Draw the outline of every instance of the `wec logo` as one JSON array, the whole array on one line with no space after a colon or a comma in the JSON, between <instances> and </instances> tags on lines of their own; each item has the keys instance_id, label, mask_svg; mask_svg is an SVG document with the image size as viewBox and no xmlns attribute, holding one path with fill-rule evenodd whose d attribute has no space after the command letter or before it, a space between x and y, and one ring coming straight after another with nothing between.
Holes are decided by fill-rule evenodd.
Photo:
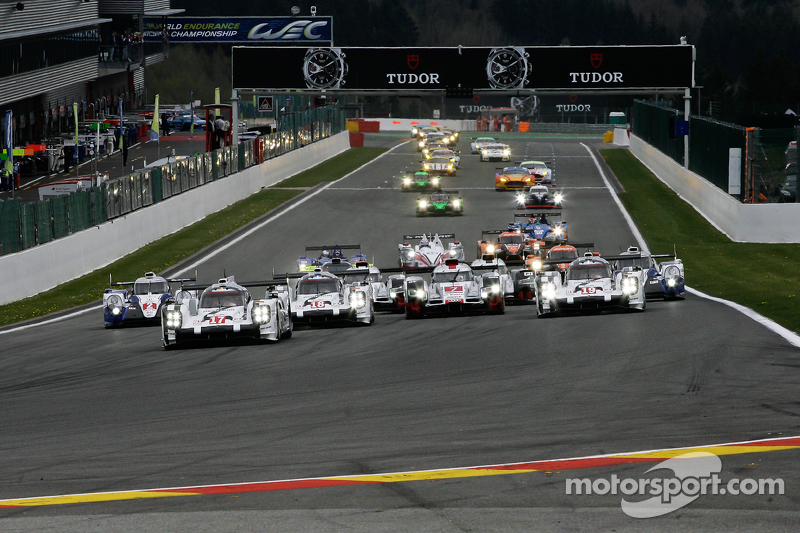
<instances>
[{"instance_id":1,"label":"wec logo","mask_svg":"<svg viewBox=\"0 0 800 533\"><path fill-rule=\"evenodd\" d=\"M264 27L269 27L269 24L259 24L253 27L248 33L247 38L253 40L298 40L302 39L317 40L323 37L313 31L326 26L329 22L325 21L297 20L286 25L278 31L273 32L273 28L263 32Z\"/></svg>"}]
</instances>

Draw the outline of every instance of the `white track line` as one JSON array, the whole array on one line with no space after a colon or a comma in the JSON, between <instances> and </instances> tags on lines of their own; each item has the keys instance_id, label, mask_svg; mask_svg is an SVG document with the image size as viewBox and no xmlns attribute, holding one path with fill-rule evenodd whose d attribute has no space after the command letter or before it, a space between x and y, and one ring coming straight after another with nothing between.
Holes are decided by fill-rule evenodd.
<instances>
[{"instance_id":1,"label":"white track line","mask_svg":"<svg viewBox=\"0 0 800 533\"><path fill-rule=\"evenodd\" d=\"M760 314L752 309L737 303L727 300L709 295L686 286L687 292L700 297L719 303L723 304L741 313L762 325L782 337L795 347L800 347L800 336L792 331L780 325L771 319ZM634 235L639 243L641 249L649 253L643 237L636 227L632 219L625 209L606 177L594 154L588 146L581 143L590 154L603 180L611 193L614 200L618 206Z\"/></svg>"}]
</instances>

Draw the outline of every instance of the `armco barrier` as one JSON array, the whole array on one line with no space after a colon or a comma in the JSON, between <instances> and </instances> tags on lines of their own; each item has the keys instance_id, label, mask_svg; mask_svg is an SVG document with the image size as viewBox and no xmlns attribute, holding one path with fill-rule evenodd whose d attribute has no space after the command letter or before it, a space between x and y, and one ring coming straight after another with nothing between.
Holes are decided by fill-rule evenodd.
<instances>
[{"instance_id":1,"label":"armco barrier","mask_svg":"<svg viewBox=\"0 0 800 533\"><path fill-rule=\"evenodd\" d=\"M4 273L0 280L0 304L4 304L37 294L109 264L149 243L172 233L261 190L324 161L348 149L349 145L348 131L344 131L331 137L290 152L243 171L175 196L146 208L140 209L96 227L13 254L0 257L0 270ZM142 264L142 272L152 267Z\"/></svg>"},{"instance_id":2,"label":"armco barrier","mask_svg":"<svg viewBox=\"0 0 800 533\"><path fill-rule=\"evenodd\" d=\"M685 169L669 157L633 134L630 137L630 151L661 180L692 206L713 225L737 242L770 243L800 243L800 204L769 203L765 204L743 204L709 181L694 173Z\"/></svg>"}]
</instances>

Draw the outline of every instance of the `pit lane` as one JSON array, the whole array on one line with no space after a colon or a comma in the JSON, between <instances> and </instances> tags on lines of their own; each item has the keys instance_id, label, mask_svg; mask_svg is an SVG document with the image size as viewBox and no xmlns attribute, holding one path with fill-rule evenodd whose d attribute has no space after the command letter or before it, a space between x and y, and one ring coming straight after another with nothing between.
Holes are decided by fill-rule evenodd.
<instances>
[{"instance_id":1,"label":"pit lane","mask_svg":"<svg viewBox=\"0 0 800 533\"><path fill-rule=\"evenodd\" d=\"M510 307L504 316L455 317L408 321L397 315L379 315L373 327L304 329L278 345L236 345L163 352L157 327L104 331L99 312L4 336L0 397L5 408L0 443L4 473L0 499L225 483L428 470L710 444L799 434L795 397L796 349L767 329L731 309L690 295L684 302L652 302L645 313L590 315L538 320L532 307ZM277 530L341 530L338 526L366 524L373 530L395 531L397 524L422 532L461 528L510 530L588 526L703 529L727 523L776 529L798 521L796 451L723 457L725 472L786 479L786 497L700 498L687 508L656 520L634 522L619 511L619 498L565 496L563 472L539 473L257 493L86 503L0 512L20 530L35 530L44 524L80 527L104 514L128 518L129 530L180 519L184 523L217 523L217 530L233 530L232 523L271 520ZM291 271L306 244L358 243L377 266L394 266L401 235L429 231L454 232L472 259L481 230L505 228L513 213L513 195L491 190L496 163L482 163L468 153L466 139L461 142L462 167L457 177L444 178L444 188L462 191L466 215L455 218L415 218L415 194L396 191L401 170L414 167L420 155L406 144L326 189L197 268L201 283L234 273L238 280L263 279L275 272ZM584 146L574 140L510 138L514 157L555 161L555 177L565 190L565 214L572 241L591 242L608 255L636 242ZM642 475L647 468L637 464L589 469L584 475ZM387 517L371 516L367 510L393 510Z\"/></svg>"}]
</instances>

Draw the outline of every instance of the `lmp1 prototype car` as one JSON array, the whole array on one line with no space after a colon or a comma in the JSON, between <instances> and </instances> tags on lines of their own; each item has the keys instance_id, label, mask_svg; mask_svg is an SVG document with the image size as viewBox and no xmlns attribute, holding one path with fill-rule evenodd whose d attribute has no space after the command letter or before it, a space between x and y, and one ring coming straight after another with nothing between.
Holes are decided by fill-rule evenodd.
<instances>
[{"instance_id":1,"label":"lmp1 prototype car","mask_svg":"<svg viewBox=\"0 0 800 533\"><path fill-rule=\"evenodd\" d=\"M342 273L341 278L346 285L351 285L358 282L370 284L373 305L376 310L391 310L397 306L396 298L390 297L390 291L389 287L383 280L381 270L375 266L371 266L366 262L360 261Z\"/></svg>"},{"instance_id":2,"label":"lmp1 prototype car","mask_svg":"<svg viewBox=\"0 0 800 533\"><path fill-rule=\"evenodd\" d=\"M480 154L482 149L485 145L492 144L496 142L495 138L491 137L478 137L473 140L470 144L471 152L473 154Z\"/></svg>"},{"instance_id":3,"label":"lmp1 prototype car","mask_svg":"<svg viewBox=\"0 0 800 533\"><path fill-rule=\"evenodd\" d=\"M333 273L316 270L305 274L289 274L278 277L294 278L300 277L290 303L292 320L296 323L307 324L341 321L370 325L374 322L374 306L370 281L358 281L347 283ZM369 269L347 270L348 275L354 275L362 271L369 275Z\"/></svg>"},{"instance_id":4,"label":"lmp1 prototype car","mask_svg":"<svg viewBox=\"0 0 800 533\"><path fill-rule=\"evenodd\" d=\"M685 299L685 291L684 268L682 261L676 258L676 254L650 254L642 252L638 247L632 246L615 258L616 269L623 269L627 267L640 267L646 272L645 289L645 294L648 299ZM674 260L657 262L656 259L669 258Z\"/></svg>"},{"instance_id":5,"label":"lmp1 prototype car","mask_svg":"<svg viewBox=\"0 0 800 533\"><path fill-rule=\"evenodd\" d=\"M535 178L527 169L520 167L501 167L495 174L495 188L497 191L512 190L523 190L535 185Z\"/></svg>"},{"instance_id":6,"label":"lmp1 prototype car","mask_svg":"<svg viewBox=\"0 0 800 533\"><path fill-rule=\"evenodd\" d=\"M474 260L470 265L474 273L479 276L490 276L492 279L492 283L498 283L506 300L515 298L515 290L512 272L503 260L492 254L487 253L482 255L479 259Z\"/></svg>"},{"instance_id":7,"label":"lmp1 prototype car","mask_svg":"<svg viewBox=\"0 0 800 533\"><path fill-rule=\"evenodd\" d=\"M455 234L438 234L403 235L404 242L398 244L399 256L399 267L403 269L411 269L433 267L443 264L446 259L456 259L464 262L465 258L463 246L458 240L445 245L441 239L455 239ZM420 240L419 244L415 246L410 245L410 240Z\"/></svg>"},{"instance_id":8,"label":"lmp1 prototype car","mask_svg":"<svg viewBox=\"0 0 800 533\"><path fill-rule=\"evenodd\" d=\"M494 143L490 144L487 144L483 146L480 152L481 156L481 161L490 161L494 160L501 161L510 161L510 157L511 153L508 145L500 143Z\"/></svg>"},{"instance_id":9,"label":"lmp1 prototype car","mask_svg":"<svg viewBox=\"0 0 800 533\"><path fill-rule=\"evenodd\" d=\"M402 177L402 192L421 191L436 191L441 190L440 179L438 176L431 176L428 172L422 171L418 171L412 175Z\"/></svg>"},{"instance_id":10,"label":"lmp1 prototype car","mask_svg":"<svg viewBox=\"0 0 800 533\"><path fill-rule=\"evenodd\" d=\"M416 216L420 217L425 216L459 216L463 215L464 205L462 197L458 196L458 191L447 190L440 191L431 193L427 198L423 197L417 199L416 204Z\"/></svg>"},{"instance_id":11,"label":"lmp1 prototype car","mask_svg":"<svg viewBox=\"0 0 800 533\"><path fill-rule=\"evenodd\" d=\"M477 277L468 264L460 262L456 259L449 259L432 270L430 283L416 275L407 274L405 284L405 318L417 318L429 314L448 314L468 312L480 312L503 313L505 309L505 301L502 287L498 276L494 272Z\"/></svg>"},{"instance_id":12,"label":"lmp1 prototype car","mask_svg":"<svg viewBox=\"0 0 800 533\"><path fill-rule=\"evenodd\" d=\"M129 282L110 282L111 288L105 290L103 297L104 317L104 327L114 327L129 323L155 324L159 323L162 305L173 298L170 283L183 283L189 281L194 281L194 278L178 279L168 279L158 276L153 272L146 272L144 276ZM132 289L116 288L130 286Z\"/></svg>"},{"instance_id":13,"label":"lmp1 prototype car","mask_svg":"<svg viewBox=\"0 0 800 533\"><path fill-rule=\"evenodd\" d=\"M517 193L516 201L518 209L562 209L562 194L559 192L551 192L546 185L536 185L531 187L527 191Z\"/></svg>"},{"instance_id":14,"label":"lmp1 prototype car","mask_svg":"<svg viewBox=\"0 0 800 533\"><path fill-rule=\"evenodd\" d=\"M199 287L192 290L181 290L163 308L161 313L162 339L164 347L168 349L180 342L195 339L206 339L240 337L249 337L260 340L278 341L292 336L293 324L289 309L289 288L279 281L246 283L250 287L265 286L265 299L253 299L243 284L237 284L232 276L204 288L198 297Z\"/></svg>"},{"instance_id":15,"label":"lmp1 prototype car","mask_svg":"<svg viewBox=\"0 0 800 533\"><path fill-rule=\"evenodd\" d=\"M421 170L432 174L453 176L456 175L456 167L455 163L451 158L445 157L430 157L432 158L421 160Z\"/></svg>"},{"instance_id":16,"label":"lmp1 prototype car","mask_svg":"<svg viewBox=\"0 0 800 533\"><path fill-rule=\"evenodd\" d=\"M485 254L491 254L500 259L510 259L523 260L529 249L525 236L521 232L511 229L506 230L486 230L482 231L481 239L478 243L477 252L477 256L481 257ZM484 239L484 235L496 235L497 237L493 239Z\"/></svg>"},{"instance_id":17,"label":"lmp1 prototype car","mask_svg":"<svg viewBox=\"0 0 800 533\"><path fill-rule=\"evenodd\" d=\"M302 272L314 271L315 269L324 265L335 258L343 260L349 259L344 255L343 250L358 250L359 252L350 259L351 264L365 257L360 252L360 244L352 245L337 245L309 246L305 246L306 253L310 251L321 251L318 258L311 257L306 255L302 256L297 260L298 270Z\"/></svg>"},{"instance_id":18,"label":"lmp1 prototype car","mask_svg":"<svg viewBox=\"0 0 800 533\"><path fill-rule=\"evenodd\" d=\"M518 166L525 168L535 177L535 184L545 185L549 187L555 187L556 184L553 175L552 169L549 168L545 162L539 161L523 161L518 163Z\"/></svg>"},{"instance_id":19,"label":"lmp1 prototype car","mask_svg":"<svg viewBox=\"0 0 800 533\"><path fill-rule=\"evenodd\" d=\"M645 271L637 267L627 267L620 271L614 271L611 264L604 259L596 256L585 256L570 263L565 272L555 271L543 272L535 281L537 316L541 317L571 311L576 312L616 308L643 311L646 306L644 290Z\"/></svg>"},{"instance_id":20,"label":"lmp1 prototype car","mask_svg":"<svg viewBox=\"0 0 800 533\"><path fill-rule=\"evenodd\" d=\"M568 241L568 225L566 221L560 220L561 214L558 210L549 212L529 213L516 213L514 218L525 218L527 220L521 224L521 230L528 238L547 243L564 243Z\"/></svg>"}]
</instances>

